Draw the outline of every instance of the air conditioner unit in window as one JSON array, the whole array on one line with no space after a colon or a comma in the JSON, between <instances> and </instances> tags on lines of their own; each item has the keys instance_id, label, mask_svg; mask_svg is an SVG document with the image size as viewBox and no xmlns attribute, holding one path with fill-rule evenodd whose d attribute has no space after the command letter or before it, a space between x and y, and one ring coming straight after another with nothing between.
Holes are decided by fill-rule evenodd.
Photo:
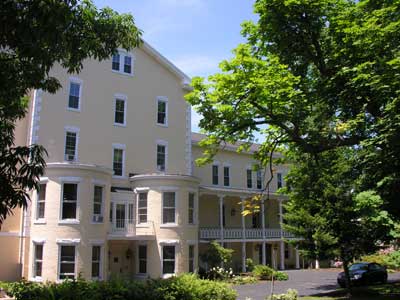
<instances>
[{"instance_id":1,"label":"air conditioner unit in window","mask_svg":"<svg viewBox=\"0 0 400 300\"><path fill-rule=\"evenodd\" d=\"M74 161L75 159L75 155L73 154L66 154L65 156L65 160L68 161Z\"/></svg>"},{"instance_id":2,"label":"air conditioner unit in window","mask_svg":"<svg viewBox=\"0 0 400 300\"><path fill-rule=\"evenodd\" d=\"M103 221L103 216L101 215L93 215L93 222L98 223L104 222Z\"/></svg>"}]
</instances>

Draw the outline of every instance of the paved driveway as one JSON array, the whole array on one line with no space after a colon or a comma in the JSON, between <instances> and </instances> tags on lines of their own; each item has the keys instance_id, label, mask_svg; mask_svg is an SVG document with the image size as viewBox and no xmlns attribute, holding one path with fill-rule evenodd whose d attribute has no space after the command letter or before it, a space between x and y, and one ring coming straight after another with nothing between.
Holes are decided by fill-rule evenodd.
<instances>
[{"instance_id":1,"label":"paved driveway","mask_svg":"<svg viewBox=\"0 0 400 300\"><path fill-rule=\"evenodd\" d=\"M274 294L285 293L289 288L296 289L300 296L306 296L329 292L336 290L338 287L336 280L339 270L335 269L324 269L320 270L292 270L286 271L289 276L289 281L279 281L275 283ZM269 295L271 290L271 282L265 281L260 283L236 286L234 287L238 292L239 295L238 300L245 300L248 296L253 300L264 300L266 295ZM400 280L400 273L389 274L389 281Z\"/></svg>"}]
</instances>

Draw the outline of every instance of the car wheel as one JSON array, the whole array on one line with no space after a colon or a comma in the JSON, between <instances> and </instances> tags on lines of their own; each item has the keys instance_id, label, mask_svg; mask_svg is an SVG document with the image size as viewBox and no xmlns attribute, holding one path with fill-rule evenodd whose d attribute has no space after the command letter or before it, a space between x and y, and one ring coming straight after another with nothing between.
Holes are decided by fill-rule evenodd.
<instances>
[{"instance_id":1,"label":"car wheel","mask_svg":"<svg viewBox=\"0 0 400 300\"><path fill-rule=\"evenodd\" d=\"M346 284L343 282L338 282L339 286L342 288L346 288Z\"/></svg>"}]
</instances>

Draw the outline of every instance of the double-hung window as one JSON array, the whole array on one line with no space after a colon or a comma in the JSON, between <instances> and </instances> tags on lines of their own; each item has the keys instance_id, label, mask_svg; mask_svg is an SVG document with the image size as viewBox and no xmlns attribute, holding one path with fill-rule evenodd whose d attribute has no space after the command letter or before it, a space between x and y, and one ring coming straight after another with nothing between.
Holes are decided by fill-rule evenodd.
<instances>
[{"instance_id":1,"label":"double-hung window","mask_svg":"<svg viewBox=\"0 0 400 300\"><path fill-rule=\"evenodd\" d=\"M167 126L168 124L168 99L165 97L158 97L157 100L157 124Z\"/></svg>"},{"instance_id":2,"label":"double-hung window","mask_svg":"<svg viewBox=\"0 0 400 300\"><path fill-rule=\"evenodd\" d=\"M65 160L68 161L76 161L77 159L77 151L78 135L78 131L76 130L69 130L67 129L65 133Z\"/></svg>"},{"instance_id":3,"label":"double-hung window","mask_svg":"<svg viewBox=\"0 0 400 300\"><path fill-rule=\"evenodd\" d=\"M115 125L124 126L126 126L126 112L127 104L126 106L127 101L127 97L123 95L116 95L115 97L114 122Z\"/></svg>"},{"instance_id":4,"label":"double-hung window","mask_svg":"<svg viewBox=\"0 0 400 300\"><path fill-rule=\"evenodd\" d=\"M147 223L147 192L140 192L138 195L138 223Z\"/></svg>"},{"instance_id":5,"label":"double-hung window","mask_svg":"<svg viewBox=\"0 0 400 300\"><path fill-rule=\"evenodd\" d=\"M257 189L262 189L262 174L261 170L257 170L256 175L256 181Z\"/></svg>"},{"instance_id":6,"label":"double-hung window","mask_svg":"<svg viewBox=\"0 0 400 300\"><path fill-rule=\"evenodd\" d=\"M230 167L228 166L224 166L224 186L230 186Z\"/></svg>"},{"instance_id":7,"label":"double-hung window","mask_svg":"<svg viewBox=\"0 0 400 300\"><path fill-rule=\"evenodd\" d=\"M60 245L59 268L59 279L73 279L75 278L75 274L76 252L76 246L74 245Z\"/></svg>"},{"instance_id":8,"label":"double-hung window","mask_svg":"<svg viewBox=\"0 0 400 300\"><path fill-rule=\"evenodd\" d=\"M250 169L248 169L246 170L247 188L252 188L253 184L252 181L252 170Z\"/></svg>"},{"instance_id":9,"label":"double-hung window","mask_svg":"<svg viewBox=\"0 0 400 300\"><path fill-rule=\"evenodd\" d=\"M40 184L39 189L37 193L37 200L36 217L37 221L39 219L44 219L45 215L45 208L46 190L46 184Z\"/></svg>"},{"instance_id":10,"label":"double-hung window","mask_svg":"<svg viewBox=\"0 0 400 300\"><path fill-rule=\"evenodd\" d=\"M188 223L190 224L194 224L195 222L195 194L191 192L189 192L188 197Z\"/></svg>"},{"instance_id":11,"label":"double-hung window","mask_svg":"<svg viewBox=\"0 0 400 300\"><path fill-rule=\"evenodd\" d=\"M162 246L162 260L163 264L162 268L163 274L174 274L175 272L175 246L173 245L166 245Z\"/></svg>"},{"instance_id":12,"label":"double-hung window","mask_svg":"<svg viewBox=\"0 0 400 300\"><path fill-rule=\"evenodd\" d=\"M157 170L163 172L166 170L166 164L167 150L167 146L165 142L161 143L158 143L157 146L157 158L156 156L157 164Z\"/></svg>"},{"instance_id":13,"label":"double-hung window","mask_svg":"<svg viewBox=\"0 0 400 300\"><path fill-rule=\"evenodd\" d=\"M101 279L101 246L99 245L93 245L92 248L92 262L91 275L92 279Z\"/></svg>"},{"instance_id":14,"label":"double-hung window","mask_svg":"<svg viewBox=\"0 0 400 300\"><path fill-rule=\"evenodd\" d=\"M189 245L188 250L188 260L189 266L188 271L191 273L193 273L195 269L195 263L194 256L195 246L193 245Z\"/></svg>"},{"instance_id":15,"label":"double-hung window","mask_svg":"<svg viewBox=\"0 0 400 300\"><path fill-rule=\"evenodd\" d=\"M139 245L138 248L138 256L139 264L138 273L142 274L146 274L147 272L147 245Z\"/></svg>"},{"instance_id":16,"label":"double-hung window","mask_svg":"<svg viewBox=\"0 0 400 300\"><path fill-rule=\"evenodd\" d=\"M61 215L62 220L69 220L71 219L76 220L77 218L77 212L78 190L78 184L76 183L65 183L63 184L63 188L62 209Z\"/></svg>"},{"instance_id":17,"label":"double-hung window","mask_svg":"<svg viewBox=\"0 0 400 300\"><path fill-rule=\"evenodd\" d=\"M77 79L70 79L69 91L68 100L68 107L67 105L68 110L80 111L81 93L82 85L82 81Z\"/></svg>"},{"instance_id":18,"label":"double-hung window","mask_svg":"<svg viewBox=\"0 0 400 300\"><path fill-rule=\"evenodd\" d=\"M37 278L41 278L42 276L43 255L43 243L34 243L34 258L33 273L33 277Z\"/></svg>"},{"instance_id":19,"label":"double-hung window","mask_svg":"<svg viewBox=\"0 0 400 300\"><path fill-rule=\"evenodd\" d=\"M132 55L124 51L120 51L113 54L112 59L112 70L123 74L127 74L132 75L133 73L133 60Z\"/></svg>"},{"instance_id":20,"label":"double-hung window","mask_svg":"<svg viewBox=\"0 0 400 300\"><path fill-rule=\"evenodd\" d=\"M283 182L282 173L277 173L277 187L278 189L283 187Z\"/></svg>"},{"instance_id":21,"label":"double-hung window","mask_svg":"<svg viewBox=\"0 0 400 300\"><path fill-rule=\"evenodd\" d=\"M212 165L212 184L214 185L218 185L219 183L219 169L218 165Z\"/></svg>"},{"instance_id":22,"label":"double-hung window","mask_svg":"<svg viewBox=\"0 0 400 300\"><path fill-rule=\"evenodd\" d=\"M112 70L117 71L121 70L120 69L120 55L119 53L115 53L112 57Z\"/></svg>"},{"instance_id":23,"label":"double-hung window","mask_svg":"<svg viewBox=\"0 0 400 300\"><path fill-rule=\"evenodd\" d=\"M125 157L124 159L125 153L125 147L123 146L118 146L114 145L113 148L113 166L114 176L120 176L120 177L124 176L124 163Z\"/></svg>"},{"instance_id":24,"label":"double-hung window","mask_svg":"<svg viewBox=\"0 0 400 300\"><path fill-rule=\"evenodd\" d=\"M103 186L96 185L94 186L93 203L93 217L92 221L95 223L102 223L103 221Z\"/></svg>"},{"instance_id":25,"label":"double-hung window","mask_svg":"<svg viewBox=\"0 0 400 300\"><path fill-rule=\"evenodd\" d=\"M163 218L162 223L165 224L171 223L175 223L175 215L176 201L175 196L176 198L176 193L174 192L163 192L163 209L162 216Z\"/></svg>"}]
</instances>

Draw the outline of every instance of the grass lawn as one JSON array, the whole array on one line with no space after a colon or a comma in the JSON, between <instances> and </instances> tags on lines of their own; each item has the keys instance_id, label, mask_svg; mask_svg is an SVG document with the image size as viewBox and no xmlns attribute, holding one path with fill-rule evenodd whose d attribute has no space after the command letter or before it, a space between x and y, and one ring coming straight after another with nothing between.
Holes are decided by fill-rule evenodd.
<instances>
[{"instance_id":1,"label":"grass lawn","mask_svg":"<svg viewBox=\"0 0 400 300\"><path fill-rule=\"evenodd\" d=\"M382 285L377 285L366 287L355 287L353 290L353 295L350 299L361 300L389 300L400 299L400 282ZM341 289L339 290L322 296L310 297L301 297L300 300L342 300L349 299L346 296L346 290Z\"/></svg>"}]
</instances>

